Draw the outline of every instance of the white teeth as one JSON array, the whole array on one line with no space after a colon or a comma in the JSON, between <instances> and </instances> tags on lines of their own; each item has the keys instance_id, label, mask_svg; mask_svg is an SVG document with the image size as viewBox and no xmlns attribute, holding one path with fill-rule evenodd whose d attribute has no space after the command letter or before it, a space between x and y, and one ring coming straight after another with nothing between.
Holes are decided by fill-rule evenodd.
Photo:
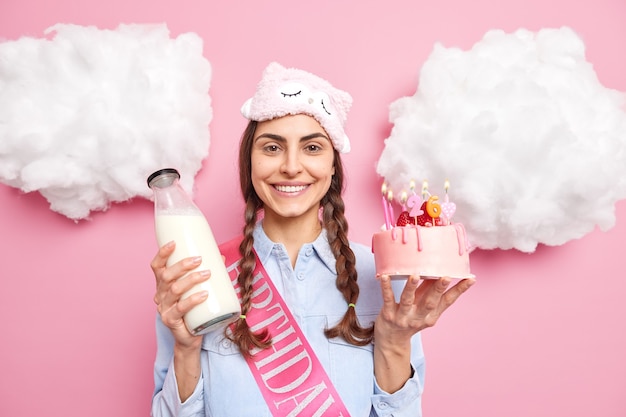
<instances>
[{"instance_id":1,"label":"white teeth","mask_svg":"<svg viewBox=\"0 0 626 417\"><path fill-rule=\"evenodd\" d=\"M288 193L293 193L298 192L303 190L307 187L303 185L299 186L288 186L276 185L275 187L278 191Z\"/></svg>"}]
</instances>

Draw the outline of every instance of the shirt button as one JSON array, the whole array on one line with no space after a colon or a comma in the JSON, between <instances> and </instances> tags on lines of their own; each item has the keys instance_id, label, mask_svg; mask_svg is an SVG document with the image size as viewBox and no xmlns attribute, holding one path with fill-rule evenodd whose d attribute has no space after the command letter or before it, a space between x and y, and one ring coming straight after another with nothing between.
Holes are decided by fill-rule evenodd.
<instances>
[{"instance_id":1,"label":"shirt button","mask_svg":"<svg viewBox=\"0 0 626 417\"><path fill-rule=\"evenodd\" d=\"M230 340L225 339L225 340L222 341L221 344L222 347L227 349L231 347L232 343Z\"/></svg>"},{"instance_id":2,"label":"shirt button","mask_svg":"<svg viewBox=\"0 0 626 417\"><path fill-rule=\"evenodd\" d=\"M303 281L305 277L304 275L305 274L301 272L297 274L297 279L301 281Z\"/></svg>"},{"instance_id":3,"label":"shirt button","mask_svg":"<svg viewBox=\"0 0 626 417\"><path fill-rule=\"evenodd\" d=\"M386 409L388 407L388 403L384 402L379 402L379 404L378 405L380 409Z\"/></svg>"},{"instance_id":4,"label":"shirt button","mask_svg":"<svg viewBox=\"0 0 626 417\"><path fill-rule=\"evenodd\" d=\"M305 254L308 258L309 257L313 254L313 250L312 248L308 248L305 252Z\"/></svg>"}]
</instances>

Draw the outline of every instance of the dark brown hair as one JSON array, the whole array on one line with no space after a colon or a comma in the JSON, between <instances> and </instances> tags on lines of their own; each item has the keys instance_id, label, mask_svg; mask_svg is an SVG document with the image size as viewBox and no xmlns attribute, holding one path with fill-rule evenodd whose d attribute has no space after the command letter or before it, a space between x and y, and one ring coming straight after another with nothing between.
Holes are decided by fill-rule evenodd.
<instances>
[{"instance_id":1,"label":"dark brown hair","mask_svg":"<svg viewBox=\"0 0 626 417\"><path fill-rule=\"evenodd\" d=\"M337 277L336 282L337 289L342 293L347 305L351 303L356 304L359 294L359 287L357 283L357 272L355 268L355 257L347 238L348 224L344 214L345 206L342 198L344 173L341 159L338 151L334 149L334 160L335 172L328 191L319 204L323 209L322 221L327 233L329 243L336 260ZM253 271L255 267L256 260L253 250L253 231L258 220L259 211L263 208L263 203L255 192L251 179L251 153L257 122L250 121L242 136L239 151L239 170L241 191L245 202L243 237L239 250L242 257L239 265L240 273L237 279L241 289L241 306L243 315L247 314L251 305ZM331 338L342 337L350 344L362 346L370 343L373 338L373 326L366 328L361 327L354 308L349 307L341 320L336 326L325 330L326 337ZM254 334L248 326L245 320L238 320L231 333L226 335L237 345L244 356L249 356L251 349L258 348L264 349L271 346L271 336L266 329Z\"/></svg>"}]
</instances>

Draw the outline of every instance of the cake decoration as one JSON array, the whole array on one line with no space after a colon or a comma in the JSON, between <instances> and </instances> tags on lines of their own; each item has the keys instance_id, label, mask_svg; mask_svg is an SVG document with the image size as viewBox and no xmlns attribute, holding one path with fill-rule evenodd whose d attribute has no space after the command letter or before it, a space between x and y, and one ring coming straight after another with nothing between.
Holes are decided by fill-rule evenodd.
<instances>
[{"instance_id":1,"label":"cake decoration","mask_svg":"<svg viewBox=\"0 0 626 417\"><path fill-rule=\"evenodd\" d=\"M443 203L439 203L439 196L430 194L426 179L422 184L421 196L415 192L415 183L412 179L409 186L410 194L403 190L400 195L399 201L401 208L399 216L395 219L393 205L393 192L385 181L381 188L383 209L385 220L383 230L374 234L372 241L372 249L375 258L377 275L389 275L394 279L405 279L412 275L418 275L425 279L445 276L459 279L475 277L470 271L469 258L470 246L464 226L460 223L455 223L451 220L456 211L456 204L450 201L448 194L450 183L446 180L444 186L445 194Z\"/></svg>"}]
</instances>

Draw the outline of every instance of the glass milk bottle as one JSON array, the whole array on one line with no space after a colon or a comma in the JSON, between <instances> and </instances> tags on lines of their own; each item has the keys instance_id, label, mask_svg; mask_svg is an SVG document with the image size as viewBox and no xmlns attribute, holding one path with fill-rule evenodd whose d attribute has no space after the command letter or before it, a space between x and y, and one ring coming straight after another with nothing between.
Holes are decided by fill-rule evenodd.
<instances>
[{"instance_id":1,"label":"glass milk bottle","mask_svg":"<svg viewBox=\"0 0 626 417\"><path fill-rule=\"evenodd\" d=\"M187 257L202 256L202 262L195 270L210 270L211 274L208 280L193 287L182 296L182 299L202 290L208 291L208 298L184 315L184 321L191 334L200 335L225 326L240 316L240 305L210 227L205 217L179 183L180 175L176 169L168 168L157 171L150 175L147 181L154 194L156 236L159 247L170 241L174 240L176 244L175 250L167 261L167 267Z\"/></svg>"}]
</instances>

